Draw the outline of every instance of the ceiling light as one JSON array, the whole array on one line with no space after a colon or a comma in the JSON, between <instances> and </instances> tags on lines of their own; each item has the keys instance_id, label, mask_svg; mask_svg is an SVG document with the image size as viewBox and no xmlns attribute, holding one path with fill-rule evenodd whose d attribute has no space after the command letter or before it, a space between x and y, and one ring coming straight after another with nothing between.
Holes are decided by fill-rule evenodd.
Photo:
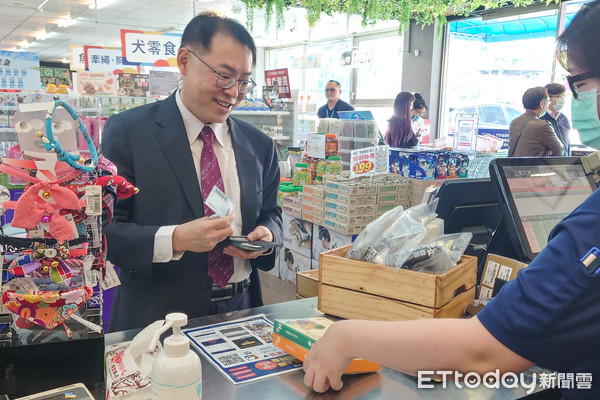
<instances>
[{"instance_id":1,"label":"ceiling light","mask_svg":"<svg viewBox=\"0 0 600 400\"><path fill-rule=\"evenodd\" d=\"M59 27L67 27L75 23L77 21L74 19L69 18L71 17L65 17L67 18L60 19L57 24L58 24Z\"/></svg>"},{"instance_id":2,"label":"ceiling light","mask_svg":"<svg viewBox=\"0 0 600 400\"><path fill-rule=\"evenodd\" d=\"M64 58L60 61L62 61L62 63L68 64L69 62L70 61L66 58Z\"/></svg>"},{"instance_id":3,"label":"ceiling light","mask_svg":"<svg viewBox=\"0 0 600 400\"><path fill-rule=\"evenodd\" d=\"M32 43L31 43L27 40L20 42L20 47L23 49L25 49L31 46Z\"/></svg>"},{"instance_id":4,"label":"ceiling light","mask_svg":"<svg viewBox=\"0 0 600 400\"><path fill-rule=\"evenodd\" d=\"M35 34L35 38L38 40L44 40L50 36L51 35L44 30L41 30Z\"/></svg>"},{"instance_id":5,"label":"ceiling light","mask_svg":"<svg viewBox=\"0 0 600 400\"><path fill-rule=\"evenodd\" d=\"M36 8L40 11L42 11L43 6L50 0L45 0Z\"/></svg>"}]
</instances>

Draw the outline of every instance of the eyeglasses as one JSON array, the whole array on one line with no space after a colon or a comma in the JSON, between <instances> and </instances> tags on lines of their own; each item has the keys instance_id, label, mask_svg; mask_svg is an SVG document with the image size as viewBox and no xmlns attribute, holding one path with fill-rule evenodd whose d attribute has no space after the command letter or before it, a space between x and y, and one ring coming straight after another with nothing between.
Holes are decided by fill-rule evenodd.
<instances>
[{"instance_id":1,"label":"eyeglasses","mask_svg":"<svg viewBox=\"0 0 600 400\"><path fill-rule=\"evenodd\" d=\"M325 92L329 92L330 93L338 91L340 89L332 88L327 88L326 87Z\"/></svg>"},{"instance_id":2,"label":"eyeglasses","mask_svg":"<svg viewBox=\"0 0 600 400\"><path fill-rule=\"evenodd\" d=\"M232 88L237 81L238 83L238 89L239 93L245 94L251 91L255 88L256 84L250 77L249 80L241 80L227 74L222 74L218 72L210 66L204 61L194 52L188 48L188 51L192 54L218 76L216 81L216 85L221 88L226 89Z\"/></svg>"},{"instance_id":3,"label":"eyeglasses","mask_svg":"<svg viewBox=\"0 0 600 400\"><path fill-rule=\"evenodd\" d=\"M567 80L571 91L573 95L573 98L577 99L578 97L579 90L578 86L575 86L576 83L590 78L597 77L598 75L597 73L591 72L586 72L584 73L572 76L567 76Z\"/></svg>"},{"instance_id":4,"label":"eyeglasses","mask_svg":"<svg viewBox=\"0 0 600 400\"><path fill-rule=\"evenodd\" d=\"M414 110L416 115L419 115L417 116L421 117L426 114L427 110L426 109L422 111L421 112L417 110Z\"/></svg>"},{"instance_id":5,"label":"eyeglasses","mask_svg":"<svg viewBox=\"0 0 600 400\"><path fill-rule=\"evenodd\" d=\"M549 102L551 102L550 98L546 98L542 99L542 101Z\"/></svg>"}]
</instances>

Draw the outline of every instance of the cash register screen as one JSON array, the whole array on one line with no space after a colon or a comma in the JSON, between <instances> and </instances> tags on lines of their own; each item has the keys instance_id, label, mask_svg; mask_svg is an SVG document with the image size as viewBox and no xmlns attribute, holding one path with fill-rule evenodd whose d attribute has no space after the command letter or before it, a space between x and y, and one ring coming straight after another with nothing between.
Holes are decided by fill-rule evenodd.
<instances>
[{"instance_id":1,"label":"cash register screen","mask_svg":"<svg viewBox=\"0 0 600 400\"><path fill-rule=\"evenodd\" d=\"M587 177L579 159L574 157L551 157L547 158L518 158L496 159L490 163L490 176L502 196L501 207L513 245L523 258L531 260L546 246L548 237L555 225L574 210L592 193L596 186L592 178Z\"/></svg>"}]
</instances>

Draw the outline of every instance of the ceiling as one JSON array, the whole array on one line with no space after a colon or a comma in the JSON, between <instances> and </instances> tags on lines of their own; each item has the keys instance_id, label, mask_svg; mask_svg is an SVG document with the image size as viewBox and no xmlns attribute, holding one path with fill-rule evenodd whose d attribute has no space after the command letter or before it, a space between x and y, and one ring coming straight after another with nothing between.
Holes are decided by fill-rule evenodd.
<instances>
[{"instance_id":1,"label":"ceiling","mask_svg":"<svg viewBox=\"0 0 600 400\"><path fill-rule=\"evenodd\" d=\"M70 45L108 46L120 47L120 29L133 29L150 31L181 32L192 17L200 12L210 10L218 12L238 20L245 25L246 19L245 5L239 0L0 0L0 50L38 52L41 61L58 62L69 59ZM286 27L278 32L274 28L274 18L267 30L263 10L255 10L252 34L258 46L267 47L299 42L310 38L314 39L384 28L397 27L397 22L384 23L376 27L363 28L360 24L360 16L352 16L348 18L344 15L330 17L323 15L319 26L309 29L307 23L305 10L301 8L294 8L285 12ZM58 26L60 20L68 17L75 21L72 25L65 27ZM43 29L50 35L43 40L35 38ZM90 7L90 3L99 5L96 9Z\"/></svg>"}]
</instances>

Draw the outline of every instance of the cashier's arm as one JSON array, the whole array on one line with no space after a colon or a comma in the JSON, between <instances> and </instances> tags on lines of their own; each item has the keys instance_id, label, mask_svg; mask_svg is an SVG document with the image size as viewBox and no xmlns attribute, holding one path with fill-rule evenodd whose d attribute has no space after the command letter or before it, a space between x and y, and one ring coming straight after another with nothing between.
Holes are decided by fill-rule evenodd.
<instances>
[{"instance_id":1,"label":"cashier's arm","mask_svg":"<svg viewBox=\"0 0 600 400\"><path fill-rule=\"evenodd\" d=\"M482 374L499 368L501 373L509 371L520 372L532 366L532 362L518 355L494 338L475 317L470 319L438 319L390 322L349 320L339 321L332 325L321 339L317 341L309 353L304 364L305 384L318 392L324 392L331 386L335 391L342 388L341 374L352 358L358 357L367 359L408 374L417 375L418 371L458 371L462 373L475 372Z\"/></svg>"}]
</instances>

